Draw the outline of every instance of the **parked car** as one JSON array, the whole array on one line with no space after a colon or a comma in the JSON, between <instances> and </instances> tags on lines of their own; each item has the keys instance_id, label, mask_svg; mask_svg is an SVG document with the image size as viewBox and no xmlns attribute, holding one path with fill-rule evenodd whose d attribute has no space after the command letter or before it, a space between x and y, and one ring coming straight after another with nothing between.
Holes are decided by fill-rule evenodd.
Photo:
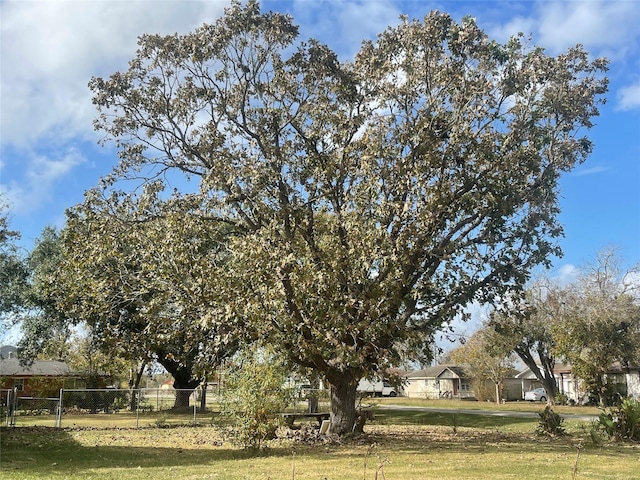
<instances>
[{"instance_id":1,"label":"parked car","mask_svg":"<svg viewBox=\"0 0 640 480\"><path fill-rule=\"evenodd\" d=\"M396 389L387 381L378 381L365 379L361 379L359 383L357 388L357 392L366 395L376 396L391 397L396 397L397 393Z\"/></svg>"},{"instance_id":2,"label":"parked car","mask_svg":"<svg viewBox=\"0 0 640 480\"><path fill-rule=\"evenodd\" d=\"M529 401L535 401L546 402L548 397L546 392L544 388L536 388L536 389L525 392L524 396L524 400Z\"/></svg>"}]
</instances>

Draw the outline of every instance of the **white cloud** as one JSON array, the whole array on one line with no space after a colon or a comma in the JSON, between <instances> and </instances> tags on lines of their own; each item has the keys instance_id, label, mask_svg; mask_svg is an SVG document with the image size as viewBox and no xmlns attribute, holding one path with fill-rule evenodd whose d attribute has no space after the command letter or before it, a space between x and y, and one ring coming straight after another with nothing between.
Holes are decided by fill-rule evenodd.
<instances>
[{"instance_id":1,"label":"white cloud","mask_svg":"<svg viewBox=\"0 0 640 480\"><path fill-rule=\"evenodd\" d=\"M95 114L87 84L92 76L107 75L116 70L126 68L128 59L133 56L137 45L136 38L143 33L173 33L177 31L189 31L205 21L211 21L217 17L228 2L180 1L140 1L118 2L99 0L95 1L55 1L3 2L1 6L2 64L1 91L2 111L0 128L3 134L3 143L21 147L46 139L58 142L78 136L86 138L92 135L92 119Z\"/></svg>"},{"instance_id":2,"label":"white cloud","mask_svg":"<svg viewBox=\"0 0 640 480\"><path fill-rule=\"evenodd\" d=\"M616 108L619 110L625 111L629 110L640 109L640 81L636 83L619 89L616 96L617 102Z\"/></svg>"},{"instance_id":3,"label":"white cloud","mask_svg":"<svg viewBox=\"0 0 640 480\"><path fill-rule=\"evenodd\" d=\"M520 33L524 34L526 38L536 30L536 18L518 16L511 19L506 23L502 25L495 26L487 31L490 38L495 39L501 42L505 42L510 38Z\"/></svg>"},{"instance_id":4,"label":"white cloud","mask_svg":"<svg viewBox=\"0 0 640 480\"><path fill-rule=\"evenodd\" d=\"M48 157L39 154L25 160L26 168L22 177L7 184L0 186L0 190L11 206L12 211L19 213L28 213L34 211L44 203L51 199L53 189L57 182L69 175L74 169L86 161L84 157L78 150L72 148L55 157Z\"/></svg>"},{"instance_id":5,"label":"white cloud","mask_svg":"<svg viewBox=\"0 0 640 480\"><path fill-rule=\"evenodd\" d=\"M560 286L565 286L575 282L578 277L580 272L578 268L574 265L570 264L565 264L556 270L555 274L550 278Z\"/></svg>"},{"instance_id":6,"label":"white cloud","mask_svg":"<svg viewBox=\"0 0 640 480\"><path fill-rule=\"evenodd\" d=\"M145 33L171 34L188 32L205 22L213 22L222 12L228 1L106 1L44 1L9 1L0 3L0 53L2 60L0 83L0 126L2 145L4 178L0 190L7 197L16 213L32 213L54 198L61 186L76 187L73 177L84 160L79 150L82 140L96 141L92 123L96 113L87 84L92 76L107 76L118 70L125 70L137 47L137 37Z\"/></svg>"},{"instance_id":7,"label":"white cloud","mask_svg":"<svg viewBox=\"0 0 640 480\"><path fill-rule=\"evenodd\" d=\"M639 34L637 25L640 20L640 10L637 3L633 1L601 1L541 2L537 4L537 10L539 15L537 37L542 45L554 52L559 52L577 44L582 44L589 49L606 50L611 57L612 49L618 51L614 54L624 54L626 49L638 41Z\"/></svg>"},{"instance_id":8,"label":"white cloud","mask_svg":"<svg viewBox=\"0 0 640 480\"><path fill-rule=\"evenodd\" d=\"M385 30L388 26L398 24L401 11L399 2L370 1L366 0L352 1L329 0L324 1L294 0L292 4L292 10L295 23L301 25L301 36L316 38L326 43L344 60L353 56L359 49L363 40L368 39L374 39L377 34Z\"/></svg>"},{"instance_id":9,"label":"white cloud","mask_svg":"<svg viewBox=\"0 0 640 480\"><path fill-rule=\"evenodd\" d=\"M640 30L636 27L640 21L640 4L634 1L616 0L610 1L594 0L592 1L558 1L536 2L531 4L532 8L530 12L516 15L504 23L489 29L490 36L504 42L510 37L520 32L524 33L527 38L531 33L533 44L542 46L551 54L558 54L577 44L581 44L594 55L616 59L625 57L638 48L640 40Z\"/></svg>"},{"instance_id":10,"label":"white cloud","mask_svg":"<svg viewBox=\"0 0 640 480\"><path fill-rule=\"evenodd\" d=\"M581 176L585 176L590 175L597 174L608 171L608 168L603 166L593 166L595 167L588 168L584 168L572 171L570 175Z\"/></svg>"}]
</instances>

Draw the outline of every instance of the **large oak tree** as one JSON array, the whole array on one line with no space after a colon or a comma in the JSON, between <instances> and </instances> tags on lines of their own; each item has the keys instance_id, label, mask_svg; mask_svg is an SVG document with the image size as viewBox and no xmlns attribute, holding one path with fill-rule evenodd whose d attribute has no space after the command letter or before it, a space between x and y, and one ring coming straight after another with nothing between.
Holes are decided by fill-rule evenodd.
<instances>
[{"instance_id":1,"label":"large oak tree","mask_svg":"<svg viewBox=\"0 0 640 480\"><path fill-rule=\"evenodd\" d=\"M432 332L474 300L483 302L525 283L532 268L560 251L553 240L563 233L557 218L558 177L586 158L593 145L578 133L589 127L607 83L600 75L606 68L606 60L591 60L579 45L554 58L516 37L503 45L491 40L470 18L457 23L447 14L432 12L419 21L406 20L380 34L375 41L365 41L353 61L340 61L330 48L316 41L298 42L298 30L288 15L261 12L257 1L233 4L221 19L185 35L143 35L128 70L89 82L100 114L94 126L118 147L120 161L106 185L123 178L176 185L180 174L198 182L198 208L189 213L228 224L241 233L229 245L229 263L216 277L221 291L227 291L228 306L220 312L247 319L261 335L282 346L291 361L323 373L331 386L332 432L350 433L355 423L355 391L359 378L393 365L407 348L416 355L429 352Z\"/></svg>"}]
</instances>

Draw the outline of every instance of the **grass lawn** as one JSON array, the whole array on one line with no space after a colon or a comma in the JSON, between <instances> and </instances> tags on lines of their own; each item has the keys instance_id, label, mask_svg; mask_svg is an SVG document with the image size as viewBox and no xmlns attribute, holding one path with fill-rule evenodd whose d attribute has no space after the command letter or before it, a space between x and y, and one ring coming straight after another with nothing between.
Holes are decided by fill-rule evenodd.
<instances>
[{"instance_id":1,"label":"grass lawn","mask_svg":"<svg viewBox=\"0 0 640 480\"><path fill-rule=\"evenodd\" d=\"M535 435L537 420L533 418L485 416L459 413L385 409L377 411L375 420L365 427L366 435L354 439L328 441L312 444L295 443L287 439L275 440L261 452L245 451L231 445L211 426L174 426L167 428L80 427L57 429L46 427L20 427L0 430L0 475L5 479L145 479L168 478L195 479L363 479L485 479L637 479L640 475L640 444L593 443L589 434L590 424L576 420L566 420L567 437L552 439ZM578 451L577 470L574 474Z\"/></svg>"},{"instance_id":2,"label":"grass lawn","mask_svg":"<svg viewBox=\"0 0 640 480\"><path fill-rule=\"evenodd\" d=\"M457 410L488 410L508 412L510 411L527 412L538 412L544 408L545 404L538 402L529 402L525 401L509 402L502 404L496 404L492 402L484 402L457 400L432 400L402 397L387 397L383 398L371 398L371 403L379 405L411 406ZM592 406L583 406L555 405L552 410L562 415L569 417L573 415L598 415L601 411L598 407Z\"/></svg>"}]
</instances>

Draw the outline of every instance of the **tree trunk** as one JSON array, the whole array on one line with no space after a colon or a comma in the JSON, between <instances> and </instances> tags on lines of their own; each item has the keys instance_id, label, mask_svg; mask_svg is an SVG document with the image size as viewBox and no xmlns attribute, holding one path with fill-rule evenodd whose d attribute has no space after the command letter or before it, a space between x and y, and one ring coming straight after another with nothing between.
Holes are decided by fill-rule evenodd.
<instances>
[{"instance_id":1,"label":"tree trunk","mask_svg":"<svg viewBox=\"0 0 640 480\"><path fill-rule=\"evenodd\" d=\"M166 371L170 373L173 378L173 387L176 392L176 398L173 404L173 408L177 410L189 407L189 398L199 384L201 379L193 377L193 360L188 357L184 358L182 362L178 361L172 356L168 355L165 351L157 349L158 363L163 366Z\"/></svg>"},{"instance_id":2,"label":"tree trunk","mask_svg":"<svg viewBox=\"0 0 640 480\"><path fill-rule=\"evenodd\" d=\"M136 366L136 368L130 367L130 372L129 387L131 392L130 399L130 409L132 412L137 410L138 405L138 401L140 384L147 364L147 360L141 360Z\"/></svg>"},{"instance_id":3,"label":"tree trunk","mask_svg":"<svg viewBox=\"0 0 640 480\"><path fill-rule=\"evenodd\" d=\"M200 401L200 408L203 412L206 410L207 384L206 378L205 380L202 384L202 387Z\"/></svg>"},{"instance_id":4,"label":"tree trunk","mask_svg":"<svg viewBox=\"0 0 640 480\"><path fill-rule=\"evenodd\" d=\"M189 407L189 399L194 390L194 389L189 390L185 389L176 389L175 392L175 400L174 404L173 409L179 410L180 409L184 409ZM175 383L173 387L175 388Z\"/></svg>"},{"instance_id":5,"label":"tree trunk","mask_svg":"<svg viewBox=\"0 0 640 480\"><path fill-rule=\"evenodd\" d=\"M198 379L193 379L189 373L187 373L183 370L180 370L172 374L174 377L174 387L176 395L173 409L183 409L189 407L189 399L200 382Z\"/></svg>"},{"instance_id":6,"label":"tree trunk","mask_svg":"<svg viewBox=\"0 0 640 480\"><path fill-rule=\"evenodd\" d=\"M544 380L543 378L542 382L548 395L547 402L548 405L555 405L555 398L558 392L558 386L553 372L555 365L555 361L552 357L548 357L544 355L542 355L540 349L538 352L542 365L543 373Z\"/></svg>"},{"instance_id":7,"label":"tree trunk","mask_svg":"<svg viewBox=\"0 0 640 480\"><path fill-rule=\"evenodd\" d=\"M331 402L330 433L339 435L343 435L353 433L356 420L356 395L357 381L344 374L338 377L330 379L331 385L330 391L331 395Z\"/></svg>"},{"instance_id":8,"label":"tree trunk","mask_svg":"<svg viewBox=\"0 0 640 480\"><path fill-rule=\"evenodd\" d=\"M176 409L183 409L189 407L189 398L201 381L192 377L191 369L175 361L164 358L160 362L163 366L172 376L174 380L174 387L176 395L173 408Z\"/></svg>"},{"instance_id":9,"label":"tree trunk","mask_svg":"<svg viewBox=\"0 0 640 480\"><path fill-rule=\"evenodd\" d=\"M500 392L500 386L499 382L495 382L495 388L496 400L496 404L500 404L501 403Z\"/></svg>"},{"instance_id":10,"label":"tree trunk","mask_svg":"<svg viewBox=\"0 0 640 480\"><path fill-rule=\"evenodd\" d=\"M545 389L549 398L547 398L547 403L551 405L555 404L555 397L558 391L557 383L553 374L553 369L555 365L555 361L553 358L545 356L539 350L538 355L542 365L540 367L528 350L522 350L516 349L515 352L541 383Z\"/></svg>"},{"instance_id":11,"label":"tree trunk","mask_svg":"<svg viewBox=\"0 0 640 480\"><path fill-rule=\"evenodd\" d=\"M314 372L309 376L310 386L310 390L308 396L308 413L317 413L319 410L319 398L320 378L318 374Z\"/></svg>"}]
</instances>

